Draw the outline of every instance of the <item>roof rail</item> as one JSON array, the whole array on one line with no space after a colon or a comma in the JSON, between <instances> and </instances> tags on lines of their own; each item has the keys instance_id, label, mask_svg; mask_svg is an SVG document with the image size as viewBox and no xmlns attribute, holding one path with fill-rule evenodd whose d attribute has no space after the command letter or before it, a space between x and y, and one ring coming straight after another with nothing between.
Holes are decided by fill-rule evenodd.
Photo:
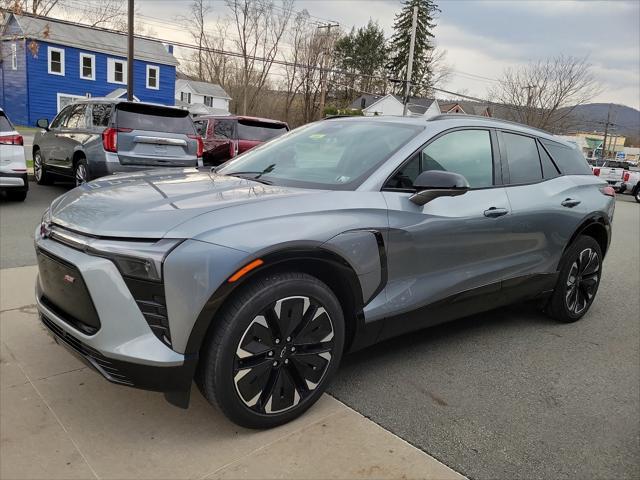
<instances>
[{"instance_id":1,"label":"roof rail","mask_svg":"<svg viewBox=\"0 0 640 480\"><path fill-rule=\"evenodd\" d=\"M486 121L491 121L513 125L522 127L533 130L550 135L554 135L552 133L542 129L517 122L493 117L487 117L478 115L474 115L458 113L448 113L434 116L429 118L428 121L444 120L451 119L458 119L462 117L468 117L474 119L480 119Z\"/></svg>"}]
</instances>

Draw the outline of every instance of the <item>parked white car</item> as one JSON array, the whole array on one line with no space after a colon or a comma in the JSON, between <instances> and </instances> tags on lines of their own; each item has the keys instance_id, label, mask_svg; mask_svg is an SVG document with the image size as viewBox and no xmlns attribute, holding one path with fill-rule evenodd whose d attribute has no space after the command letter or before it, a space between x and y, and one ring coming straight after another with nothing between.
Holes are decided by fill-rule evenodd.
<instances>
[{"instance_id":1,"label":"parked white car","mask_svg":"<svg viewBox=\"0 0 640 480\"><path fill-rule=\"evenodd\" d=\"M20 201L25 201L28 190L28 184L27 169L23 144L23 138L15 129L9 120L2 108L0 108L0 191L5 191L10 199Z\"/></svg>"},{"instance_id":2,"label":"parked white car","mask_svg":"<svg viewBox=\"0 0 640 480\"><path fill-rule=\"evenodd\" d=\"M622 185L620 189L620 193L624 193L631 194L635 198L636 202L640 203L640 170L627 170L623 175Z\"/></svg>"},{"instance_id":3,"label":"parked white car","mask_svg":"<svg viewBox=\"0 0 640 480\"><path fill-rule=\"evenodd\" d=\"M609 183L617 192L620 192L623 182L623 176L630 166L625 162L614 160L600 160L595 162L589 162L591 166L593 173Z\"/></svg>"}]
</instances>

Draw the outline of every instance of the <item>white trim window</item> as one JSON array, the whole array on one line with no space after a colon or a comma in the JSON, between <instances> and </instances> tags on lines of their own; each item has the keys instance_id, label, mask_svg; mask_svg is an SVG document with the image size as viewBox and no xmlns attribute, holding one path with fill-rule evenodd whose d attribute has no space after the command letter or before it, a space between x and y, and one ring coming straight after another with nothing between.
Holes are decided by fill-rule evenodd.
<instances>
[{"instance_id":1,"label":"white trim window","mask_svg":"<svg viewBox=\"0 0 640 480\"><path fill-rule=\"evenodd\" d=\"M17 44L12 42L11 47L11 69L13 70L17 70L18 66L17 57Z\"/></svg>"},{"instance_id":2,"label":"white trim window","mask_svg":"<svg viewBox=\"0 0 640 480\"><path fill-rule=\"evenodd\" d=\"M80 53L79 58L80 62L80 78L87 80L95 80L95 55L84 53Z\"/></svg>"},{"instance_id":3,"label":"white trim window","mask_svg":"<svg viewBox=\"0 0 640 480\"><path fill-rule=\"evenodd\" d=\"M160 70L159 66L146 65L146 87L149 89L159 90Z\"/></svg>"},{"instance_id":4,"label":"white trim window","mask_svg":"<svg viewBox=\"0 0 640 480\"><path fill-rule=\"evenodd\" d=\"M189 92L180 92L181 94L181 101L186 103L191 104L191 93Z\"/></svg>"},{"instance_id":5,"label":"white trim window","mask_svg":"<svg viewBox=\"0 0 640 480\"><path fill-rule=\"evenodd\" d=\"M86 98L85 96L72 94L62 93L58 92L56 95L57 97L57 111L59 112L65 107L71 104L76 100Z\"/></svg>"},{"instance_id":6,"label":"white trim window","mask_svg":"<svg viewBox=\"0 0 640 480\"><path fill-rule=\"evenodd\" d=\"M213 97L209 96L204 96L204 105L208 107L213 107Z\"/></svg>"},{"instance_id":7,"label":"white trim window","mask_svg":"<svg viewBox=\"0 0 640 480\"><path fill-rule=\"evenodd\" d=\"M122 84L126 84L127 80L127 63L125 60L121 60L113 58L107 58L107 80L109 83Z\"/></svg>"},{"instance_id":8,"label":"white trim window","mask_svg":"<svg viewBox=\"0 0 640 480\"><path fill-rule=\"evenodd\" d=\"M65 53L64 49L48 46L48 74L56 75L65 76Z\"/></svg>"}]
</instances>

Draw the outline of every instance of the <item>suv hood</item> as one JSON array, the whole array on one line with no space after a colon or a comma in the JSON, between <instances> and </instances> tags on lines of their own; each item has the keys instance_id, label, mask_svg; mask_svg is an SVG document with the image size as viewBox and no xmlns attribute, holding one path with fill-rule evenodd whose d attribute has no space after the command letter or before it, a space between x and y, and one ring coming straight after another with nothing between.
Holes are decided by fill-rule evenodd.
<instances>
[{"instance_id":1,"label":"suv hood","mask_svg":"<svg viewBox=\"0 0 640 480\"><path fill-rule=\"evenodd\" d=\"M169 231L184 222L202 214L236 205L282 197L309 194L312 190L265 185L258 182L230 176L224 176L194 169L163 169L120 175L114 175L93 181L72 190L53 203L51 209L51 222L76 231L97 236L132 238L161 238Z\"/></svg>"}]
</instances>

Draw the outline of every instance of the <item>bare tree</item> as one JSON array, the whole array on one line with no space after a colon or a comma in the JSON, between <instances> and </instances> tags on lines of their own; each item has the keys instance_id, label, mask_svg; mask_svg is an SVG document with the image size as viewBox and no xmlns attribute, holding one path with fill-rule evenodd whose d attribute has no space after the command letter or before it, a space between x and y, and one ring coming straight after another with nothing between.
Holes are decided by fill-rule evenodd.
<instances>
[{"instance_id":1,"label":"bare tree","mask_svg":"<svg viewBox=\"0 0 640 480\"><path fill-rule=\"evenodd\" d=\"M212 8L210 3L205 2L205 0L194 0L189 7L190 15L185 19L185 23L188 30L194 41L199 46L196 54L198 65L198 78L203 79L203 67L205 54L202 49L206 47L207 41L206 28L205 24L207 19L207 15L211 12Z\"/></svg>"},{"instance_id":2,"label":"bare tree","mask_svg":"<svg viewBox=\"0 0 640 480\"><path fill-rule=\"evenodd\" d=\"M309 19L309 13L305 10L296 14L293 21L291 30L289 29L287 38L290 43L290 48L283 55L284 60L288 62L284 70L285 83L284 88L285 92L284 117L290 123L290 116L292 107L302 85L301 77L302 73L298 64L305 39L309 33L307 24Z\"/></svg>"},{"instance_id":3,"label":"bare tree","mask_svg":"<svg viewBox=\"0 0 640 480\"><path fill-rule=\"evenodd\" d=\"M63 9L65 19L82 23L94 27L108 28L124 32L127 28L127 4L125 0L84 0L82 8L75 4L67 4L63 3L58 6Z\"/></svg>"},{"instance_id":4,"label":"bare tree","mask_svg":"<svg viewBox=\"0 0 640 480\"><path fill-rule=\"evenodd\" d=\"M227 5L231 11L230 20L235 27L237 36L235 43L241 54L242 81L241 110L243 114L253 107L266 82L273 63L278 54L281 40L285 32L293 11L293 0L282 0L282 4L278 7L270 0L227 0Z\"/></svg>"},{"instance_id":5,"label":"bare tree","mask_svg":"<svg viewBox=\"0 0 640 480\"><path fill-rule=\"evenodd\" d=\"M9 10L17 14L27 13L45 16L47 16L52 10L58 4L59 0L0 0L0 9L4 9Z\"/></svg>"},{"instance_id":6,"label":"bare tree","mask_svg":"<svg viewBox=\"0 0 640 480\"><path fill-rule=\"evenodd\" d=\"M505 70L499 85L488 93L493 100L505 105L504 116L524 124L552 131L564 128L575 107L587 103L600 92L600 88L591 71L591 67L586 58L579 58L568 56L560 56L535 62L519 68Z\"/></svg>"}]
</instances>

